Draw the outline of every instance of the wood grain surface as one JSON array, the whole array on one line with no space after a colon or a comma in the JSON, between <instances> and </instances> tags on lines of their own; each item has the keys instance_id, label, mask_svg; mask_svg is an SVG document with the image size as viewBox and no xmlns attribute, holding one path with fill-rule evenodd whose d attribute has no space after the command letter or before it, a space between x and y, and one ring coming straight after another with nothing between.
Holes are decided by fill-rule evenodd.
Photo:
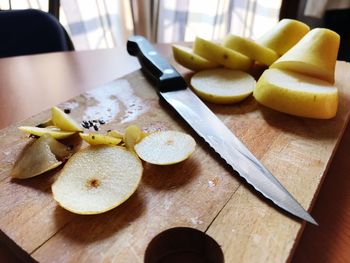
<instances>
[{"instance_id":1,"label":"wood grain surface","mask_svg":"<svg viewBox=\"0 0 350 263\"><path fill-rule=\"evenodd\" d=\"M124 47L116 49L106 49L90 51L70 52L63 52L6 58L0 58L0 128L4 128L18 121L23 120L41 112L51 107L76 96L99 85L131 72L139 68L138 62L135 58L128 55Z\"/></svg>"},{"instance_id":2,"label":"wood grain surface","mask_svg":"<svg viewBox=\"0 0 350 263\"><path fill-rule=\"evenodd\" d=\"M301 233L303 223L283 213L257 194L215 155L166 105L160 103L153 89L139 71L115 82L112 86L105 85L96 90L73 99L60 107L72 106L72 116L80 121L93 113L98 115L104 110L108 123L102 126L102 131L112 128L122 129L130 123L138 123L144 130L171 129L182 130L193 135L198 143L197 150L191 158L183 163L168 167L158 167L145 164L145 171L141 185L135 194L121 206L104 214L93 216L79 216L68 212L59 207L52 198L50 186L59 170L25 181L10 180L8 174L17 155L29 139L16 129L17 124L1 130L0 136L4 142L1 146L0 186L1 190L0 219L1 230L33 258L41 262L90 261L142 262L146 246L155 235L166 229L176 226L189 226L206 232L218 242L224 251L226 262L283 262L288 260ZM340 106L336 118L326 121L312 120L292 117L272 111L260 106L251 98L235 106L208 105L272 172L300 202L306 209L311 206L349 118L349 107L350 92L347 88L349 79L346 73L350 68L348 64L337 63L337 84L340 89ZM24 121L19 124L34 125L46 119L50 114L46 111ZM103 105L111 105L110 101L117 105L115 111Z\"/></svg>"}]
</instances>

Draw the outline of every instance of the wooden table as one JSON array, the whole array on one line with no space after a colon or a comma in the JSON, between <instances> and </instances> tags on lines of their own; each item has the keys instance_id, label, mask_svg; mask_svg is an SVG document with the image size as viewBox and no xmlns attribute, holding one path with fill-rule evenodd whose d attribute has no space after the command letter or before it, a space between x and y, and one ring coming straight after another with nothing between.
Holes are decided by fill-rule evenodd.
<instances>
[{"instance_id":1,"label":"wooden table","mask_svg":"<svg viewBox=\"0 0 350 263\"><path fill-rule=\"evenodd\" d=\"M48 54L0 59L0 128L4 128L11 124L29 117L97 86L131 72L139 67L136 60L128 56L123 48L116 49ZM312 213L321 226L317 227L308 224L293 257L289 259L293 262L347 262L350 255L350 190L350 181L349 177L350 165L350 152L348 146L350 142L350 131L348 127L335 155ZM0 262L16 262L16 255L11 254L3 244L0 250ZM169 54L169 46L159 44L158 48L165 54Z\"/></svg>"}]
</instances>

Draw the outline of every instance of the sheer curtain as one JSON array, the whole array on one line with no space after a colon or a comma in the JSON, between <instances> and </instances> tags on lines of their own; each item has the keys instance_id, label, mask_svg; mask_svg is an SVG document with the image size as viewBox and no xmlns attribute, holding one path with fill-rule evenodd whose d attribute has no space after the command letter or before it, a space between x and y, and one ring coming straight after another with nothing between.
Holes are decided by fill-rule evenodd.
<instances>
[{"instance_id":1,"label":"sheer curtain","mask_svg":"<svg viewBox=\"0 0 350 263\"><path fill-rule=\"evenodd\" d=\"M281 0L220 0L206 1L184 0L161 0L159 3L159 15L156 38L157 42L190 41L194 40L195 36L201 36L210 39L220 39L229 33L231 33L246 37L255 39L261 35L275 24L278 20Z\"/></svg>"},{"instance_id":2,"label":"sheer curtain","mask_svg":"<svg viewBox=\"0 0 350 263\"><path fill-rule=\"evenodd\" d=\"M60 15L60 21L70 35L77 50L105 48L111 48L119 46L124 46L128 37L133 34L142 34L154 42L193 41L196 36L217 40L222 38L230 32L238 35L255 39L265 32L278 21L279 12L282 0L209 0L205 1L195 0L61 0ZM48 5L48 0L0 0L0 9L38 8L47 11Z\"/></svg>"}]
</instances>

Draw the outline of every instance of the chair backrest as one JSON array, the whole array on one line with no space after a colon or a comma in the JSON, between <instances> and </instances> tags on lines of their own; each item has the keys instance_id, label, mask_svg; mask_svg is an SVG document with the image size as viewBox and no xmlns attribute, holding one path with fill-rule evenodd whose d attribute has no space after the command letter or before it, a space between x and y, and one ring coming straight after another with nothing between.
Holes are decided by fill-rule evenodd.
<instances>
[{"instance_id":1,"label":"chair backrest","mask_svg":"<svg viewBox=\"0 0 350 263\"><path fill-rule=\"evenodd\" d=\"M39 10L31 9L24 10L12 10L0 11L0 57L5 57L43 53L62 51L70 51L75 49L72 42L64 28L54 16L48 13Z\"/></svg>"}]
</instances>

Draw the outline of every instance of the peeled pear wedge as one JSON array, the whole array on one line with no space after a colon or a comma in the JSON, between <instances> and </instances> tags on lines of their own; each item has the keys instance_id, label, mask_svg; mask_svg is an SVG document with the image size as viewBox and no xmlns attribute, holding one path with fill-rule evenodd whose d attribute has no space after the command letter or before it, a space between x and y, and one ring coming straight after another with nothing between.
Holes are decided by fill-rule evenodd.
<instances>
[{"instance_id":1,"label":"peeled pear wedge","mask_svg":"<svg viewBox=\"0 0 350 263\"><path fill-rule=\"evenodd\" d=\"M291 48L308 33L310 29L309 26L299 21L291 19L282 19L278 24L264 34L263 36L256 40L256 42L262 45L275 51L280 56L284 54Z\"/></svg>"},{"instance_id":2,"label":"peeled pear wedge","mask_svg":"<svg viewBox=\"0 0 350 263\"><path fill-rule=\"evenodd\" d=\"M213 69L201 71L193 75L190 82L192 87L194 91L198 96L204 100L214 103L221 104L227 104L236 103L241 101L248 97L253 91L255 87L256 83L255 79L247 73L242 71L221 68L219 69Z\"/></svg>"},{"instance_id":3,"label":"peeled pear wedge","mask_svg":"<svg viewBox=\"0 0 350 263\"><path fill-rule=\"evenodd\" d=\"M219 65L218 63L208 60L194 53L192 49L188 47L177 45L172 45L172 49L174 58L176 62L188 69L195 71L212 68L218 67Z\"/></svg>"},{"instance_id":4,"label":"peeled pear wedge","mask_svg":"<svg viewBox=\"0 0 350 263\"><path fill-rule=\"evenodd\" d=\"M82 131L82 129L78 123L72 118L62 110L57 107L53 107L51 110L52 117L52 121L54 125L64 131L69 131L78 132Z\"/></svg>"},{"instance_id":5,"label":"peeled pear wedge","mask_svg":"<svg viewBox=\"0 0 350 263\"><path fill-rule=\"evenodd\" d=\"M68 158L72 153L67 146L59 142L49 135L45 134L26 147L21 153L12 170L10 174L13 178L23 179L30 178L36 176L53 169L61 165L63 160Z\"/></svg>"},{"instance_id":6,"label":"peeled pear wedge","mask_svg":"<svg viewBox=\"0 0 350 263\"><path fill-rule=\"evenodd\" d=\"M141 160L134 154L122 147L116 146L98 145L100 146L92 146L76 153L69 159L56 180L52 186L52 191L54 199L58 202L60 206L71 212L79 214L99 214L110 210L116 207L128 199L136 190L140 182L143 170Z\"/></svg>"},{"instance_id":7,"label":"peeled pear wedge","mask_svg":"<svg viewBox=\"0 0 350 263\"><path fill-rule=\"evenodd\" d=\"M134 146L135 151L138 156L143 160L149 163L159 165L169 165L181 162L188 158L195 150L196 143L194 139L189 135L181 132L175 131L158 131L150 134Z\"/></svg>"},{"instance_id":8,"label":"peeled pear wedge","mask_svg":"<svg viewBox=\"0 0 350 263\"><path fill-rule=\"evenodd\" d=\"M104 135L96 133L92 133L86 134L84 133L80 133L79 136L85 141L91 145L102 145L100 144L109 145L118 145L121 141L121 139L120 138L116 138L108 135Z\"/></svg>"},{"instance_id":9,"label":"peeled pear wedge","mask_svg":"<svg viewBox=\"0 0 350 263\"><path fill-rule=\"evenodd\" d=\"M18 129L29 134L31 134L39 137L45 135L43 134L48 134L52 136L53 138L58 139L63 139L75 134L75 132L67 131L63 131L59 129L56 127L50 127L42 128L30 126L19 126Z\"/></svg>"},{"instance_id":10,"label":"peeled pear wedge","mask_svg":"<svg viewBox=\"0 0 350 263\"><path fill-rule=\"evenodd\" d=\"M275 68L294 71L328 81L332 84L334 83L335 66L340 42L340 36L335 32L331 30L323 28L315 28L308 33L292 48L271 65L271 68Z\"/></svg>"},{"instance_id":11,"label":"peeled pear wedge","mask_svg":"<svg viewBox=\"0 0 350 263\"><path fill-rule=\"evenodd\" d=\"M230 34L224 39L223 44L223 46L227 47L241 53L242 54L248 57L253 60L257 61L265 65L270 65L279 58L279 55L273 50L255 42L252 40L235 35L231 34Z\"/></svg>"},{"instance_id":12,"label":"peeled pear wedge","mask_svg":"<svg viewBox=\"0 0 350 263\"><path fill-rule=\"evenodd\" d=\"M240 53L228 48L211 41L209 41L199 37L196 37L193 48L194 53L195 53L211 61L213 61L228 68L246 71L250 68L252 64L252 60L246 56Z\"/></svg>"},{"instance_id":13,"label":"peeled pear wedge","mask_svg":"<svg viewBox=\"0 0 350 263\"><path fill-rule=\"evenodd\" d=\"M328 83L328 82L294 72L275 69L267 69L262 75L258 81L255 89L253 95L258 102L263 105L278 111L297 116L320 119L330 119L336 115L338 104L338 91L336 87Z\"/></svg>"}]
</instances>

